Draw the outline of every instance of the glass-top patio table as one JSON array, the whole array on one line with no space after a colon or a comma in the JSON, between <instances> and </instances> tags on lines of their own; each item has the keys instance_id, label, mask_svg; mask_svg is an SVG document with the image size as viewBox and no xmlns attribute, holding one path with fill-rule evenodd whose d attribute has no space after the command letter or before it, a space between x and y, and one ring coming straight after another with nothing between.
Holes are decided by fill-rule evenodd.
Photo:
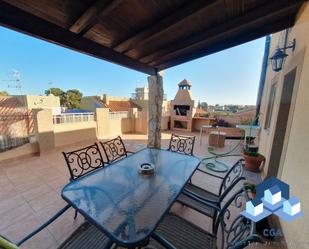
<instances>
[{"instance_id":1,"label":"glass-top patio table","mask_svg":"<svg viewBox=\"0 0 309 249\"><path fill-rule=\"evenodd\" d=\"M158 149L144 149L138 152L112 164L82 177L66 185L62 191L62 197L75 208L89 221L95 225L112 239L116 243L121 246L128 247L133 247L145 244L164 215L176 200L183 188L185 184L190 178L199 164L199 159L195 157L180 154ZM143 163L152 163L156 169L154 175L142 175L138 173L138 166Z\"/></svg>"}]
</instances>

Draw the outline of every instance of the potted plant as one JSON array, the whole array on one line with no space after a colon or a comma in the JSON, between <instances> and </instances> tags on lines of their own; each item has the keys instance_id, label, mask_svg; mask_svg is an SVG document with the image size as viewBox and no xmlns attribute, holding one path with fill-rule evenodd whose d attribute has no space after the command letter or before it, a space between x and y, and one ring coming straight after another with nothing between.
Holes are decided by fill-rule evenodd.
<instances>
[{"instance_id":1,"label":"potted plant","mask_svg":"<svg viewBox=\"0 0 309 249\"><path fill-rule=\"evenodd\" d=\"M256 195L256 185L248 182L246 182L245 181L244 186L248 194L250 200L251 200L255 199Z\"/></svg>"},{"instance_id":2,"label":"potted plant","mask_svg":"<svg viewBox=\"0 0 309 249\"><path fill-rule=\"evenodd\" d=\"M261 164L265 162L265 157L259 153L255 151L251 151L247 149L245 149L243 155L245 162L245 169L254 172L260 172L262 166L264 166Z\"/></svg>"}]
</instances>

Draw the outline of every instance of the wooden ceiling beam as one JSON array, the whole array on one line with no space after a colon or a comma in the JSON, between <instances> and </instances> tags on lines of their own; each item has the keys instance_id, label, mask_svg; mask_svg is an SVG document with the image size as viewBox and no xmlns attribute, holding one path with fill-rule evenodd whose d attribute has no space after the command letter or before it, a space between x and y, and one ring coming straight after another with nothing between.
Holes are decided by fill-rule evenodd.
<instances>
[{"instance_id":1,"label":"wooden ceiling beam","mask_svg":"<svg viewBox=\"0 0 309 249\"><path fill-rule=\"evenodd\" d=\"M192 50L196 47L199 47L204 44L209 44L211 41L218 40L218 37L225 37L232 32L236 32L244 28L249 25L254 25L260 22L264 22L268 18L269 23L279 17L283 18L289 13L298 9L302 1L294 1L294 4L290 5L292 4L286 0L284 4L282 1L275 1L270 5L268 4L250 12L243 16L235 18L215 27L211 29L207 29L203 32L183 38L181 43L172 44L140 58L139 59L141 62L152 65L157 65L173 57L177 54L185 51Z\"/></svg>"},{"instance_id":2,"label":"wooden ceiling beam","mask_svg":"<svg viewBox=\"0 0 309 249\"><path fill-rule=\"evenodd\" d=\"M101 59L105 60L151 75L155 75L157 71L156 69L140 62L132 59L127 56L118 53L109 48L103 46L67 30L59 26L49 22L11 5L0 0L0 25L4 26L40 39L77 51Z\"/></svg>"},{"instance_id":3,"label":"wooden ceiling beam","mask_svg":"<svg viewBox=\"0 0 309 249\"><path fill-rule=\"evenodd\" d=\"M89 7L75 22L69 29L72 32L82 35L84 34L92 28L99 20L99 18L109 13L119 5L123 0L113 0L107 4L105 0L97 0L94 4Z\"/></svg>"},{"instance_id":4,"label":"wooden ceiling beam","mask_svg":"<svg viewBox=\"0 0 309 249\"><path fill-rule=\"evenodd\" d=\"M159 71L162 70L185 63L189 61L197 59L223 50L228 49L233 47L262 37L272 33L278 32L294 25L295 15L285 17L287 18L272 24L267 24L260 28L256 30L250 32L246 32L235 36L231 36L224 41L218 44L195 51L193 51L188 55L180 56L176 58L163 62L156 67Z\"/></svg>"},{"instance_id":5,"label":"wooden ceiling beam","mask_svg":"<svg viewBox=\"0 0 309 249\"><path fill-rule=\"evenodd\" d=\"M184 6L175 12L164 18L158 22L150 26L145 28L136 34L114 46L113 45L113 49L121 53L125 53L130 50L138 46L141 46L151 39L167 31L176 25L195 15L204 11L211 6L219 2L215 0L198 0L200 1L195 0Z\"/></svg>"}]
</instances>

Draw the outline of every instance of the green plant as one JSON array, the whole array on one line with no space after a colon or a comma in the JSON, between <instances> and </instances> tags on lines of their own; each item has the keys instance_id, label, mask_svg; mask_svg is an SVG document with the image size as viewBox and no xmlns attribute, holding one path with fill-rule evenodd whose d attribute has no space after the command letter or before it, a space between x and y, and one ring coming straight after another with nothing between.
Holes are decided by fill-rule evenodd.
<instances>
[{"instance_id":1,"label":"green plant","mask_svg":"<svg viewBox=\"0 0 309 249\"><path fill-rule=\"evenodd\" d=\"M52 94L59 97L61 106L64 106L71 109L80 109L80 105L83 94L78 90L76 89L70 89L66 91L66 92L59 88L49 88L51 89L45 90L45 94L47 95Z\"/></svg>"},{"instance_id":2,"label":"green plant","mask_svg":"<svg viewBox=\"0 0 309 249\"><path fill-rule=\"evenodd\" d=\"M256 192L256 185L251 183L246 182L245 184L244 182L244 185L245 189L250 191L251 192L255 194Z\"/></svg>"}]
</instances>

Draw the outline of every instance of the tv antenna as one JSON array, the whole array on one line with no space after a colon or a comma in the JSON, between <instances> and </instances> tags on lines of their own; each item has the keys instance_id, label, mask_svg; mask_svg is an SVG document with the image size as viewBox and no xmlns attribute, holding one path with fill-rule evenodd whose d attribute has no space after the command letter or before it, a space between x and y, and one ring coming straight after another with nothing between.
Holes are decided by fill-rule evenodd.
<instances>
[{"instance_id":1,"label":"tv antenna","mask_svg":"<svg viewBox=\"0 0 309 249\"><path fill-rule=\"evenodd\" d=\"M20 94L22 94L22 85L20 81L21 81L21 76L19 71L15 69L13 69L11 73L9 74L11 74L11 78L9 79L3 80L1 81L8 82L7 87L8 88L14 88L18 90L19 90Z\"/></svg>"},{"instance_id":2,"label":"tv antenna","mask_svg":"<svg viewBox=\"0 0 309 249\"><path fill-rule=\"evenodd\" d=\"M49 87L48 89L49 91L49 96L51 94L51 90L53 83L53 81L49 81L48 83Z\"/></svg>"}]
</instances>

